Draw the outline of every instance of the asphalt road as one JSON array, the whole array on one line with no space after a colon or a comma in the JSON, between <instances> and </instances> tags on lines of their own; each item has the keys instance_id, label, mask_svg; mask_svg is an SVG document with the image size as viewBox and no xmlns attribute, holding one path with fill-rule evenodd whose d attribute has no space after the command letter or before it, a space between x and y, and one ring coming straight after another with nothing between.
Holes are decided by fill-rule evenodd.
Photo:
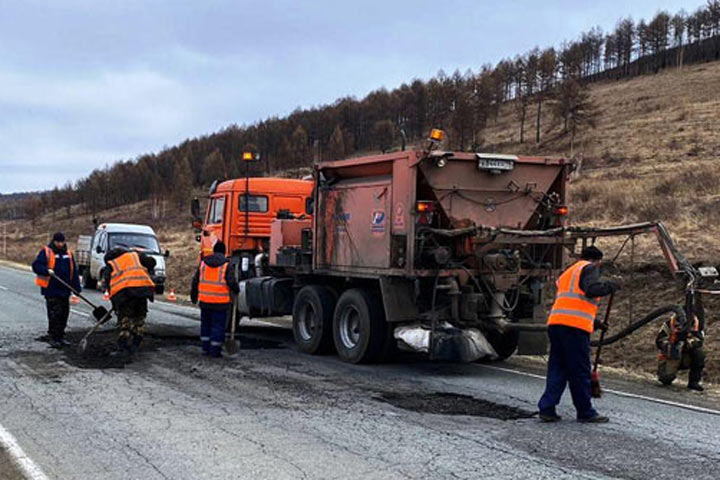
<instances>
[{"instance_id":1,"label":"asphalt road","mask_svg":"<svg viewBox=\"0 0 720 480\"><path fill-rule=\"evenodd\" d=\"M214 360L199 356L197 309L157 302L150 310L148 343L138 359L127 365L114 364L106 354L114 334L108 328L91 341L96 357L81 357L72 350L57 351L34 339L46 331L45 305L29 273L0 267L0 424L49 479L256 479L533 478L594 478L717 479L720 471L720 412L702 411L609 392L596 403L599 410L613 419L608 425L576 424L568 393L560 410L565 419L557 424L541 424L532 414L543 387L542 378L514 370L517 364L437 364L411 355L389 365L353 366L341 363L335 356L312 357L299 354L287 329L265 324L243 327L243 349L238 357ZM70 337L77 340L90 324L86 305L74 306L69 325ZM668 400L719 409L709 398L678 390L660 393ZM0 478L15 478L3 460L0 447ZM636 393L653 396L662 389L643 384ZM627 384L610 383L609 388L626 389ZM101 301L99 293L89 292L94 300Z\"/></svg>"}]
</instances>

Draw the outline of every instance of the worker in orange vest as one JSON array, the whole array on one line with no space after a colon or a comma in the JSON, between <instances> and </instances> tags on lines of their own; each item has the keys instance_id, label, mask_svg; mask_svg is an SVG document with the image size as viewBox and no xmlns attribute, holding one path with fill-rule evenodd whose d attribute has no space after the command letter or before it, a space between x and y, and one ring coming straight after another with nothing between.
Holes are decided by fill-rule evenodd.
<instances>
[{"instance_id":1,"label":"worker in orange vest","mask_svg":"<svg viewBox=\"0 0 720 480\"><path fill-rule=\"evenodd\" d=\"M191 287L191 303L199 303L201 310L201 344L204 355L209 355L213 357L222 357L221 349L224 338L227 321L233 304L231 294L239 294L239 286L233 270L225 256L226 248L223 242L218 241L213 248L213 254L203 258L192 280Z\"/></svg>"},{"instance_id":2,"label":"worker in orange vest","mask_svg":"<svg viewBox=\"0 0 720 480\"><path fill-rule=\"evenodd\" d=\"M705 338L705 315L702 303L698 300L689 330L686 322L678 322L675 313L663 324L656 338L656 345L660 352L658 356L658 380L664 385L671 385L677 376L679 370L689 370L687 389L704 392L704 387L700 384L705 363L705 353L703 349L703 345Z\"/></svg>"},{"instance_id":3,"label":"worker in orange vest","mask_svg":"<svg viewBox=\"0 0 720 480\"><path fill-rule=\"evenodd\" d=\"M68 288L51 276L52 273L68 284L73 286L79 293L81 289L78 270L72 254L67 247L63 233L57 232L53 236L49 244L41 249L32 265L33 272L37 275L35 282L41 289L41 294L45 297L48 319L48 335L40 338L48 341L53 348L60 348L71 345L64 337L70 311L69 301L71 292Z\"/></svg>"},{"instance_id":4,"label":"worker in orange vest","mask_svg":"<svg viewBox=\"0 0 720 480\"><path fill-rule=\"evenodd\" d=\"M154 301L154 293L155 285L150 277L157 263L151 256L121 247L117 247L109 251L104 258L107 267L104 276L105 285L109 287L110 299L117 314L119 321L118 350L117 355L124 357L131 357L139 348L142 342L145 331L145 321L147 314L147 301Z\"/></svg>"},{"instance_id":5,"label":"worker in orange vest","mask_svg":"<svg viewBox=\"0 0 720 480\"><path fill-rule=\"evenodd\" d=\"M592 405L591 392L590 336L595 328L608 328L595 320L599 304L598 298L609 295L619 289L619 285L610 281L600 281L600 270L603 254L598 248L591 246L583 249L581 253L581 259L565 270L558 279L556 297L548 319L548 334L550 342L550 351L545 391L538 404L540 419L544 422L555 422L562 418L556 414L556 408L568 383L577 413L577 421L585 423L605 423L609 421L608 417L599 415Z\"/></svg>"}]
</instances>

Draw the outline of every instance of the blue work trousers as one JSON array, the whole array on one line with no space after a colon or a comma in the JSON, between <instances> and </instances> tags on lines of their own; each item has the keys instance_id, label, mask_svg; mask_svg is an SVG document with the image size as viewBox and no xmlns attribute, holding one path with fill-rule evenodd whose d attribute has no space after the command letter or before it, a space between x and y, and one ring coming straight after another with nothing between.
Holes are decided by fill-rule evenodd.
<instances>
[{"instance_id":1,"label":"blue work trousers","mask_svg":"<svg viewBox=\"0 0 720 480\"><path fill-rule=\"evenodd\" d=\"M590 334L583 330L562 325L552 325L547 328L550 342L550 352L545 391L538 404L540 415L556 415L556 407L560 400L568 383L578 419L585 419L598 415L592 406L591 395Z\"/></svg>"},{"instance_id":2,"label":"blue work trousers","mask_svg":"<svg viewBox=\"0 0 720 480\"><path fill-rule=\"evenodd\" d=\"M206 308L201 308L201 345L204 353L214 357L220 357L222 345L224 341L228 310L218 310Z\"/></svg>"}]
</instances>

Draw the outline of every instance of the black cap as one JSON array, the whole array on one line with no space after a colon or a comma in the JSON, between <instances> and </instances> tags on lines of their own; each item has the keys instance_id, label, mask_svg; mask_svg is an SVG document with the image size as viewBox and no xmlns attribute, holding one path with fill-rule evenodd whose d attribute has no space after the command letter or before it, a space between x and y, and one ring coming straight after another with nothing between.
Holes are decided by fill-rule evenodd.
<instances>
[{"instance_id":1,"label":"black cap","mask_svg":"<svg viewBox=\"0 0 720 480\"><path fill-rule=\"evenodd\" d=\"M220 253L224 255L226 252L226 248L225 244L221 241L217 241L213 247L213 252L216 253Z\"/></svg>"},{"instance_id":2,"label":"black cap","mask_svg":"<svg viewBox=\"0 0 720 480\"><path fill-rule=\"evenodd\" d=\"M52 240L52 241L63 242L65 242L65 238L64 234L60 232L57 232L53 235Z\"/></svg>"},{"instance_id":3,"label":"black cap","mask_svg":"<svg viewBox=\"0 0 720 480\"><path fill-rule=\"evenodd\" d=\"M581 259L591 261L595 261L603 259L603 252L595 246L590 246L583 249L581 253Z\"/></svg>"}]
</instances>

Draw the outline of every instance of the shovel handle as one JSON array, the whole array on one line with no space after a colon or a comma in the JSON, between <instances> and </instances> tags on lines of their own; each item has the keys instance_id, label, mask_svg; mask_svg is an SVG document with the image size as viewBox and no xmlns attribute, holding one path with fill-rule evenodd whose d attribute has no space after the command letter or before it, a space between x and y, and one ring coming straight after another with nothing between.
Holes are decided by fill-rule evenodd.
<instances>
[{"instance_id":1,"label":"shovel handle","mask_svg":"<svg viewBox=\"0 0 720 480\"><path fill-rule=\"evenodd\" d=\"M597 372L600 357L602 348L602 342L605 336L607 330L605 329L601 331L600 342L597 348L596 354L593 367L593 372ZM609 317L612 306L615 293L613 291L609 297L607 307L605 313L604 322L607 326L609 319Z\"/></svg>"},{"instance_id":2,"label":"shovel handle","mask_svg":"<svg viewBox=\"0 0 720 480\"><path fill-rule=\"evenodd\" d=\"M80 298L84 301L89 305L95 309L98 308L96 305L91 302L79 292L61 278L57 276L54 272L49 275L62 284L67 288L75 295Z\"/></svg>"}]
</instances>

